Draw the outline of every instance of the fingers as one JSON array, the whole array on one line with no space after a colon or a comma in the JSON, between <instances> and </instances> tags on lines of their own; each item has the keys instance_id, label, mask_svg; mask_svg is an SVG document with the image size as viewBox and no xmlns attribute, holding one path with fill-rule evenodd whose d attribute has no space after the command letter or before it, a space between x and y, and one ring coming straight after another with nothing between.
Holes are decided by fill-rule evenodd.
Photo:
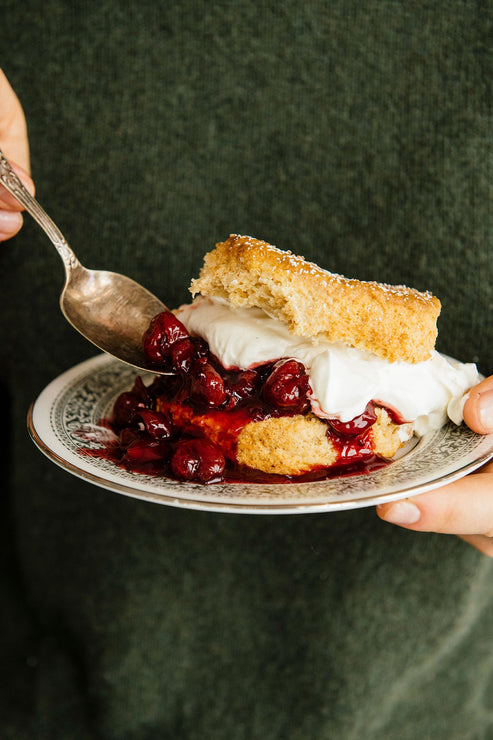
<instances>
[{"instance_id":1,"label":"fingers","mask_svg":"<svg viewBox=\"0 0 493 740\"><path fill-rule=\"evenodd\" d=\"M464 422L474 431L481 434L489 433L493 431L493 376L490 376L476 386L470 391L469 396L464 406Z\"/></svg>"},{"instance_id":2,"label":"fingers","mask_svg":"<svg viewBox=\"0 0 493 740\"><path fill-rule=\"evenodd\" d=\"M493 555L493 464L489 464L476 473L465 477L444 487L401 501L387 503L376 507L379 517L385 521L416 531L458 534L482 551Z\"/></svg>"},{"instance_id":3,"label":"fingers","mask_svg":"<svg viewBox=\"0 0 493 740\"><path fill-rule=\"evenodd\" d=\"M15 236L22 227L23 223L23 215L18 211L0 210L0 243Z\"/></svg>"},{"instance_id":4,"label":"fingers","mask_svg":"<svg viewBox=\"0 0 493 740\"><path fill-rule=\"evenodd\" d=\"M22 107L15 93L2 70L0 68L0 147L13 166L18 176L30 192L34 195L34 184L29 175L29 150L26 123ZM0 242L12 237L19 231L23 224L22 207L4 188L0 186Z\"/></svg>"},{"instance_id":5,"label":"fingers","mask_svg":"<svg viewBox=\"0 0 493 740\"><path fill-rule=\"evenodd\" d=\"M0 145L7 157L17 163L28 173L30 170L29 149L26 122L22 107L15 93L2 70L0 68Z\"/></svg>"},{"instance_id":6,"label":"fingers","mask_svg":"<svg viewBox=\"0 0 493 740\"><path fill-rule=\"evenodd\" d=\"M8 193L4 188L0 186L0 243L15 236L21 228L23 224L23 217L21 213L22 207L15 198ZM35 189L33 181L25 171L17 165L13 164L14 169L23 183L32 195L34 195Z\"/></svg>"}]
</instances>

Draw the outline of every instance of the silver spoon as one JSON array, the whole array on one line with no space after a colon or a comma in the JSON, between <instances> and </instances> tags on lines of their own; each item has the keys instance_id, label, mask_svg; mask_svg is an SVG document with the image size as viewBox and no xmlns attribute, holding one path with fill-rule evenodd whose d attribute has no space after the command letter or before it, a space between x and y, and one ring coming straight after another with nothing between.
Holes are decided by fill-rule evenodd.
<instances>
[{"instance_id":1,"label":"silver spoon","mask_svg":"<svg viewBox=\"0 0 493 740\"><path fill-rule=\"evenodd\" d=\"M60 309L73 327L98 348L124 362L142 370L148 370L142 347L142 337L152 318L166 309L163 303L143 287L128 277L113 272L86 269L79 261L56 225L25 187L0 149L0 182L8 191L26 210L42 228L55 246L63 262L65 270L65 282L60 298Z\"/></svg>"}]
</instances>

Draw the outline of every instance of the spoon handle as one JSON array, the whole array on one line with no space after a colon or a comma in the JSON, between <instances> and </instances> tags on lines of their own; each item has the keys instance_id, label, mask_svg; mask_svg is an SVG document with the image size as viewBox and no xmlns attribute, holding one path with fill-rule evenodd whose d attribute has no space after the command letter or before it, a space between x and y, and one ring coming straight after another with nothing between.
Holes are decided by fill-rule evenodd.
<instances>
[{"instance_id":1,"label":"spoon handle","mask_svg":"<svg viewBox=\"0 0 493 740\"><path fill-rule=\"evenodd\" d=\"M6 189L27 211L45 232L56 248L64 264L67 275L72 269L80 267L80 263L59 229L33 196L29 192L17 175L0 148L0 182Z\"/></svg>"}]
</instances>

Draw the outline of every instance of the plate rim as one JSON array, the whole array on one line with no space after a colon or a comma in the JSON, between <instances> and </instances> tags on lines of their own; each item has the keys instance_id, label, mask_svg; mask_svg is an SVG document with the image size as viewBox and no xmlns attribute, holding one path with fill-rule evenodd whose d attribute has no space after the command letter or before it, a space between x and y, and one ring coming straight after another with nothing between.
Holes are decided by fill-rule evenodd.
<instances>
[{"instance_id":1,"label":"plate rim","mask_svg":"<svg viewBox=\"0 0 493 740\"><path fill-rule=\"evenodd\" d=\"M178 494L170 493L170 487L163 486L163 491L158 493L121 482L117 482L73 464L50 447L36 427L35 418L36 407L44 398L52 396L54 387L62 382L67 388L71 379L81 375L108 363L122 364L110 356L103 353L89 358L69 368L50 381L29 406L27 417L27 426L30 437L39 450L50 460L63 470L87 482L109 491L139 500L178 508L225 513L260 514L291 514L324 513L364 508L417 495L443 486L455 481L476 470L493 458L493 435L476 435L486 442L490 440L483 453L473 460L454 470L422 483L418 483L393 492L375 493L360 499L321 501L286 502L277 504L271 500L264 502L250 502L240 503L202 498L198 495L191 498L184 498L179 495L179 484L173 484ZM267 484L275 489L284 487L291 484ZM412 451L416 450L424 438L417 442ZM52 399L52 407L61 390ZM210 486L204 486L204 490L209 490ZM320 486L325 481L319 481ZM137 368L134 373L139 374Z\"/></svg>"}]
</instances>

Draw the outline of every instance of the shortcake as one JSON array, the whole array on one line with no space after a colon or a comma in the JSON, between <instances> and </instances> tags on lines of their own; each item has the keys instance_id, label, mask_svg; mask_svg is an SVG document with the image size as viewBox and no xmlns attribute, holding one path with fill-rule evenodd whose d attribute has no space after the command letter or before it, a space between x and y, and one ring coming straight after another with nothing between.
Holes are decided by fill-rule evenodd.
<instances>
[{"instance_id":1,"label":"shortcake","mask_svg":"<svg viewBox=\"0 0 493 740\"><path fill-rule=\"evenodd\" d=\"M449 420L461 424L464 395L478 380L476 365L455 362L435 350L440 301L430 293L399 286L360 281L329 272L299 256L249 236L233 235L206 254L201 272L191 283L192 302L154 318L142 341L150 368L169 371L148 386L141 382L115 404L114 425L120 439L122 464L146 463L181 480L212 482L219 480L252 480L279 475L284 480L311 479L363 470L388 462L414 434L421 435Z\"/></svg>"}]
</instances>

